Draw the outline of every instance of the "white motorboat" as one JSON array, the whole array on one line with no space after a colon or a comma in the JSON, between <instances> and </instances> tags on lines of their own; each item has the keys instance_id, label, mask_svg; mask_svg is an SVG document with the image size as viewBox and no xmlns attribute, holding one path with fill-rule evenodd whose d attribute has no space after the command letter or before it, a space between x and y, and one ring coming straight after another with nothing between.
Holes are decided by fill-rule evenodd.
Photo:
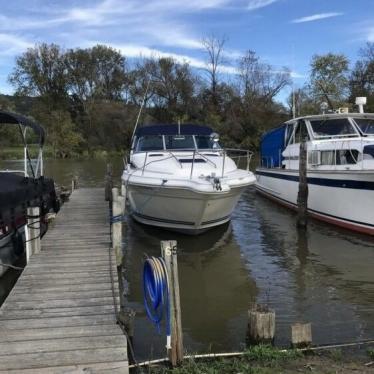
<instances>
[{"instance_id":1,"label":"white motorboat","mask_svg":"<svg viewBox=\"0 0 374 374\"><path fill-rule=\"evenodd\" d=\"M326 114L309 116L293 119L270 131L263 136L261 143L261 165L256 170L257 181L256 186L257 191L270 198L291 208L296 208L299 182L299 158L300 142L305 139L307 147L307 178L309 190L308 203L308 211L312 217L352 230L374 235L374 114L362 113L349 113L346 109L342 113Z\"/></svg>"},{"instance_id":2,"label":"white motorboat","mask_svg":"<svg viewBox=\"0 0 374 374\"><path fill-rule=\"evenodd\" d=\"M129 163L125 167L122 177L122 182L126 192L132 211L133 218L141 223L165 228L192 234L197 234L215 226L220 225L228 221L244 189L255 182L254 174L249 169L252 152L243 150L223 149L219 146L218 137L211 128L204 126L184 125L160 125L144 126L137 129L134 134ZM245 169L238 169L237 164L245 161Z\"/></svg>"}]
</instances>

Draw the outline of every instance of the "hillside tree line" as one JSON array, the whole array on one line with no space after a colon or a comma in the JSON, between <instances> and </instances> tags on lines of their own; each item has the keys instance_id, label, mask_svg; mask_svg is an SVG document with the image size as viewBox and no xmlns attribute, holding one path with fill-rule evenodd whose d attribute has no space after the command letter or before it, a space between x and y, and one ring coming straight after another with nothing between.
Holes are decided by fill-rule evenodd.
<instances>
[{"instance_id":1,"label":"hillside tree line","mask_svg":"<svg viewBox=\"0 0 374 374\"><path fill-rule=\"evenodd\" d=\"M254 51L248 50L232 66L236 73L227 78L223 71L227 65L225 58L225 40L211 36L202 40L202 46L206 56L206 69L193 69L187 62L181 63L171 58L158 57L140 58L132 63L117 50L105 45L97 45L91 48L63 49L55 44L41 44L27 50L16 58L15 66L8 79L15 89L15 98L0 97L0 108L16 110L33 117L43 125L47 132L47 142L52 147L56 157L67 157L85 152L90 153L98 149L120 151L128 147L135 122L143 98L145 103L141 122L145 124L156 123L200 123L212 126L221 136L222 142L227 146L238 146L256 149L261 135L265 130L289 118L292 112L292 102L295 102L297 115L318 113L322 101L327 102L331 110L352 104L356 96L368 96L367 110L374 111L374 43L369 43L359 51L359 58L350 70L348 58L340 54L314 55L310 65L310 78L305 86L295 91L294 101L291 96L286 105L279 102L276 97L282 90L291 85L291 74L287 68L277 69L261 60ZM1 133L1 138L6 140L7 134ZM8 134L8 140L12 142L12 136Z\"/></svg>"}]
</instances>

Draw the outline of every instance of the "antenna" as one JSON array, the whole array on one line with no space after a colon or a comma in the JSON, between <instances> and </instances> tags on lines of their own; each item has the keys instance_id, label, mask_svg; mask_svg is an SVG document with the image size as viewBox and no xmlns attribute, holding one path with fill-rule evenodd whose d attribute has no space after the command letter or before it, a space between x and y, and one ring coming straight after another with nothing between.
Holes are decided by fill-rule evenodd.
<instances>
[{"instance_id":1,"label":"antenna","mask_svg":"<svg viewBox=\"0 0 374 374\"><path fill-rule=\"evenodd\" d=\"M292 85L292 113L293 119L296 118L296 104L295 95L294 82Z\"/></svg>"},{"instance_id":2,"label":"antenna","mask_svg":"<svg viewBox=\"0 0 374 374\"><path fill-rule=\"evenodd\" d=\"M295 86L294 79L292 79L292 113L293 119L296 118L296 105L295 90ZM292 44L292 70L295 71L295 54L294 50L295 48L294 44Z\"/></svg>"},{"instance_id":3,"label":"antenna","mask_svg":"<svg viewBox=\"0 0 374 374\"><path fill-rule=\"evenodd\" d=\"M132 140L133 140L138 124L140 118L145 102L145 101L148 91L150 83L150 80L148 80L148 81L145 93L142 100L141 107L140 107L136 121L132 135L131 141Z\"/></svg>"}]
</instances>

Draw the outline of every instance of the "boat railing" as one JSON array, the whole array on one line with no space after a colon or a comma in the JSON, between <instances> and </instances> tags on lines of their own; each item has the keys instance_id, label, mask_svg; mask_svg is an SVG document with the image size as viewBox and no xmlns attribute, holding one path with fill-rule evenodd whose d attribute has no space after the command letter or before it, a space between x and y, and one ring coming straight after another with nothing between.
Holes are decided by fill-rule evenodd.
<instances>
[{"instance_id":1,"label":"boat railing","mask_svg":"<svg viewBox=\"0 0 374 374\"><path fill-rule=\"evenodd\" d=\"M7 162L11 162L12 166L1 170L2 172L23 174L25 177L29 177L38 178L43 176L43 168L44 170L43 161L43 153L41 147L38 151L36 158L31 158L27 146L24 149L24 158L20 160L5 161Z\"/></svg>"},{"instance_id":2,"label":"boat railing","mask_svg":"<svg viewBox=\"0 0 374 374\"><path fill-rule=\"evenodd\" d=\"M221 151L223 151L223 155L222 172L221 174L223 178L226 164L226 157L230 157L236 164L239 169L240 166L240 162L243 157L246 161L246 165L245 170L249 171L250 163L254 153L251 151L242 149L230 148L225 148ZM234 154L236 153L237 155Z\"/></svg>"},{"instance_id":3,"label":"boat railing","mask_svg":"<svg viewBox=\"0 0 374 374\"><path fill-rule=\"evenodd\" d=\"M221 172L221 177L225 176L224 175L227 160L227 156L235 162L238 168L240 167L241 160L244 159L246 160L246 170L249 171L250 163L253 156L253 152L247 150L231 148L224 148L226 149L213 150L223 157ZM166 151L169 156L149 161L149 153L155 153L155 151L144 151L144 160L142 166L138 168L139 171L139 168L144 176L145 169L149 164L160 162L170 158L173 158L178 164L183 169L183 165L177 156L171 151ZM201 160L202 159L213 166L217 169L218 168L217 164L208 157L201 151L195 150L191 150L191 156L190 179L192 179L195 165L197 159ZM124 160L125 165L127 165L127 161Z\"/></svg>"}]
</instances>

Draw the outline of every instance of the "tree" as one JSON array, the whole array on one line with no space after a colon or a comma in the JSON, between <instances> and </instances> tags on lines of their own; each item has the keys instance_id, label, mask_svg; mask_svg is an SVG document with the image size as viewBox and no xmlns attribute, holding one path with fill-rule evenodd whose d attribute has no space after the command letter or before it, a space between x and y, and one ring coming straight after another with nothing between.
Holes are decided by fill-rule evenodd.
<instances>
[{"instance_id":1,"label":"tree","mask_svg":"<svg viewBox=\"0 0 374 374\"><path fill-rule=\"evenodd\" d=\"M69 50L65 55L64 61L67 74L67 84L69 92L71 96L72 105L71 109L74 116L74 120L78 122L85 139L87 139L86 146L90 147L90 139L98 136L98 128L93 126L100 126L100 124L93 120L93 110L98 103L104 100L111 101L121 101L123 89L127 83L127 78L125 70L125 58L117 51L110 47L98 45L92 48L84 49L79 48Z\"/></svg>"},{"instance_id":2,"label":"tree","mask_svg":"<svg viewBox=\"0 0 374 374\"><path fill-rule=\"evenodd\" d=\"M16 88L16 94L21 95L39 96L46 101L51 109L63 106L66 102L67 96L67 89L65 67L63 57L63 53L60 47L55 44L46 44L44 43L29 49L16 59L16 65L12 73L9 78L10 83Z\"/></svg>"},{"instance_id":3,"label":"tree","mask_svg":"<svg viewBox=\"0 0 374 374\"><path fill-rule=\"evenodd\" d=\"M340 105L346 100L348 92L348 66L349 62L346 55L329 53L325 55L314 55L311 64L311 75L310 79L311 91L316 101L326 100L331 110L333 109L338 105Z\"/></svg>"},{"instance_id":4,"label":"tree","mask_svg":"<svg viewBox=\"0 0 374 374\"><path fill-rule=\"evenodd\" d=\"M149 99L152 103L150 111L155 118L162 122L176 122L183 118L190 117L190 113L193 109L194 105L193 100L195 79L187 63L180 64L171 58L150 58L145 61L143 67L146 73L150 83L149 90L152 94Z\"/></svg>"},{"instance_id":5,"label":"tree","mask_svg":"<svg viewBox=\"0 0 374 374\"><path fill-rule=\"evenodd\" d=\"M213 106L217 107L218 103L217 92L217 88L219 81L218 76L220 67L225 62L224 57L224 46L226 41L225 37L219 38L213 35L209 36L211 37L203 38L202 43L203 48L207 55L207 60L206 64L207 66L205 70L208 75L209 81L210 90Z\"/></svg>"},{"instance_id":6,"label":"tree","mask_svg":"<svg viewBox=\"0 0 374 374\"><path fill-rule=\"evenodd\" d=\"M350 75L349 83L350 91L350 101L354 102L356 96L367 96L367 111L372 112L374 111L374 43L368 42L365 47L361 49L359 53L361 58L356 63Z\"/></svg>"},{"instance_id":7,"label":"tree","mask_svg":"<svg viewBox=\"0 0 374 374\"><path fill-rule=\"evenodd\" d=\"M286 67L279 70L274 69L271 65L261 62L254 51L248 50L244 56L238 60L238 78L240 90L246 103L252 103L260 100L269 102L275 98L275 97L283 88L291 83L290 78L290 72Z\"/></svg>"}]
</instances>

